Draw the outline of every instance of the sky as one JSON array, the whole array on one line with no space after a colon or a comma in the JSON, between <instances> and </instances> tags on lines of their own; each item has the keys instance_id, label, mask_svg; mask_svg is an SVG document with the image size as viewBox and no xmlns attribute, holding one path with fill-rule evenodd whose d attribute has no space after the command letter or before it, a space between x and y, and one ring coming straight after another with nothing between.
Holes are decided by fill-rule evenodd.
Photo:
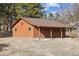
<instances>
[{"instance_id":1,"label":"sky","mask_svg":"<svg viewBox=\"0 0 79 59\"><path fill-rule=\"evenodd\" d=\"M45 7L44 11L48 14L49 13L54 13L58 12L63 9L68 9L72 7L72 4L68 3L45 3L41 4Z\"/></svg>"}]
</instances>

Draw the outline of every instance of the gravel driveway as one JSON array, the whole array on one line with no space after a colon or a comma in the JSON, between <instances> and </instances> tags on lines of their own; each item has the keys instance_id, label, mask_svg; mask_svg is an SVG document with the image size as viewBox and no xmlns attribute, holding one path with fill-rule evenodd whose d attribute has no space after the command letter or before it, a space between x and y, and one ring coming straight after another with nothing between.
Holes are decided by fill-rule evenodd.
<instances>
[{"instance_id":1,"label":"gravel driveway","mask_svg":"<svg viewBox=\"0 0 79 59\"><path fill-rule=\"evenodd\" d=\"M51 39L39 39L41 40L36 39L32 38L34 39L24 38L14 38L8 37L10 38L0 38L0 55L2 56L6 56L4 55L9 56L79 56L79 40L75 38L72 39L68 38L63 38L53 39L55 38Z\"/></svg>"}]
</instances>

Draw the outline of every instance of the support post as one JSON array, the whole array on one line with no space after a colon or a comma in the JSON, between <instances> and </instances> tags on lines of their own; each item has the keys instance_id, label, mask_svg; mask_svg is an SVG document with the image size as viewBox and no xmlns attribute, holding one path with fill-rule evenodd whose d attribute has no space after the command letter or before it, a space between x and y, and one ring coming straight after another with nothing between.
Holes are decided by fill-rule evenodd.
<instances>
[{"instance_id":1,"label":"support post","mask_svg":"<svg viewBox=\"0 0 79 59\"><path fill-rule=\"evenodd\" d=\"M69 28L70 34L70 38L71 36L71 28Z\"/></svg>"},{"instance_id":2,"label":"support post","mask_svg":"<svg viewBox=\"0 0 79 59\"><path fill-rule=\"evenodd\" d=\"M50 30L50 38L52 38L52 27Z\"/></svg>"},{"instance_id":3,"label":"support post","mask_svg":"<svg viewBox=\"0 0 79 59\"><path fill-rule=\"evenodd\" d=\"M62 29L60 27L61 38L63 38Z\"/></svg>"},{"instance_id":4,"label":"support post","mask_svg":"<svg viewBox=\"0 0 79 59\"><path fill-rule=\"evenodd\" d=\"M40 26L39 28L39 41L40 39Z\"/></svg>"}]
</instances>

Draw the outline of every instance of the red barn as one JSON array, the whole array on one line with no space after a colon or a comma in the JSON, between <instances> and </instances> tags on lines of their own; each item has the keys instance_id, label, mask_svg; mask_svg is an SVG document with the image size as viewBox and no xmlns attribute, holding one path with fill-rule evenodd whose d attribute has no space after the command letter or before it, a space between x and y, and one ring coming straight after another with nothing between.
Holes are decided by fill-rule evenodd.
<instances>
[{"instance_id":1,"label":"red barn","mask_svg":"<svg viewBox=\"0 0 79 59\"><path fill-rule=\"evenodd\" d=\"M21 18L17 20L12 26L12 36L15 37L29 37L34 38L32 37L37 38L39 37L44 38L58 38L59 37L64 38L65 36L65 28L69 27L67 26L66 25L59 22L55 20L46 20L42 19L28 18Z\"/></svg>"}]
</instances>

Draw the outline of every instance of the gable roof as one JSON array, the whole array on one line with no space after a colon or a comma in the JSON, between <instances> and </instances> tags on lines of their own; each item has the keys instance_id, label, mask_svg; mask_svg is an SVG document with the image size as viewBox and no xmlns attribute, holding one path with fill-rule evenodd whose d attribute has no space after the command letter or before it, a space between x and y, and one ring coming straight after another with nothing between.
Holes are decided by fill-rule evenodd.
<instances>
[{"instance_id":1,"label":"gable roof","mask_svg":"<svg viewBox=\"0 0 79 59\"><path fill-rule=\"evenodd\" d=\"M24 21L29 23L34 26L43 27L60 27L64 28L67 27L71 27L67 25L62 23L55 20L47 20L43 19L31 18L21 18L17 20L11 27L11 28L15 26L17 23L18 22L21 20L25 20Z\"/></svg>"}]
</instances>

